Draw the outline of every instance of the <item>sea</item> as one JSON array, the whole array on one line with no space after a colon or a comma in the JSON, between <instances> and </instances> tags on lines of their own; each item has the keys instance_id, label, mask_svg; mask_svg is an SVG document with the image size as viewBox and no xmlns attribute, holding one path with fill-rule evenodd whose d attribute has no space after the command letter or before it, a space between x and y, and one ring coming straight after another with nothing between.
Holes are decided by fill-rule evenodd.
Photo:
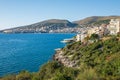
<instances>
[{"instance_id":1,"label":"sea","mask_svg":"<svg viewBox=\"0 0 120 80\"><path fill-rule=\"evenodd\" d=\"M43 34L0 34L0 76L3 76L11 74L16 74L23 70L26 70L32 72L37 72L43 64L44 64L49 61L53 59L53 55L55 54L55 49L57 48L61 48L65 46L66 44L59 42L63 40L63 39L70 38L71 38L75 36L75 34L68 33L66 34L56 33L58 34L51 34L45 33Z\"/></svg>"}]
</instances>

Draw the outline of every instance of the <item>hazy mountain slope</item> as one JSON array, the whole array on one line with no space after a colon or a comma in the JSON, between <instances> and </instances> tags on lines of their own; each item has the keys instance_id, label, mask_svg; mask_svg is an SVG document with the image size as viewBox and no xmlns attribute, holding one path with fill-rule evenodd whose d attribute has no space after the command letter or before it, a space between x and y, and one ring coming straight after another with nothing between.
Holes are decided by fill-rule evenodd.
<instances>
[{"instance_id":1,"label":"hazy mountain slope","mask_svg":"<svg viewBox=\"0 0 120 80\"><path fill-rule=\"evenodd\" d=\"M80 25L93 25L95 23L99 23L97 24L102 23L100 24L104 23L108 24L111 18L112 19L117 19L115 18L120 19L120 16L91 16L93 17L88 17L84 19L76 21L73 22Z\"/></svg>"},{"instance_id":2,"label":"hazy mountain slope","mask_svg":"<svg viewBox=\"0 0 120 80\"><path fill-rule=\"evenodd\" d=\"M69 22L68 20L63 20L55 19L52 19L44 21L29 25L23 26L18 27L9 29L3 30L4 32L7 31L9 32L7 33L28 33L41 32L49 32L51 30L63 29L66 28L75 27L77 24Z\"/></svg>"}]
</instances>

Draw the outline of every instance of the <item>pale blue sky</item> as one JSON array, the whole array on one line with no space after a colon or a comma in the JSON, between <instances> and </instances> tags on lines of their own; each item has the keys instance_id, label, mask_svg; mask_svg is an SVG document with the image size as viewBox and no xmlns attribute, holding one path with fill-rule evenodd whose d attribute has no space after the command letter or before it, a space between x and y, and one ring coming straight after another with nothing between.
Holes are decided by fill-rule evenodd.
<instances>
[{"instance_id":1,"label":"pale blue sky","mask_svg":"<svg viewBox=\"0 0 120 80\"><path fill-rule=\"evenodd\" d=\"M120 0L0 0L0 29L3 29L12 27L16 27L24 25L26 25L38 22L49 19L66 19L72 21L78 20L91 16L103 16L116 15L120 15Z\"/></svg>"}]
</instances>

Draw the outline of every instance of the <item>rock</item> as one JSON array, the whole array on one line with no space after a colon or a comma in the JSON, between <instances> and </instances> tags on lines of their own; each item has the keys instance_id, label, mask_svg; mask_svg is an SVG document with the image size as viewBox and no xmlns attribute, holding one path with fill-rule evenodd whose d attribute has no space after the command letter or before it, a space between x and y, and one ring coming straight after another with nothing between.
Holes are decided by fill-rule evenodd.
<instances>
[{"instance_id":1,"label":"rock","mask_svg":"<svg viewBox=\"0 0 120 80\"><path fill-rule=\"evenodd\" d=\"M70 67L77 67L77 62L79 61L72 60L74 61L69 60L69 58L68 57L63 55L65 53L61 50L58 51L57 50L53 57L54 60L59 62L65 66Z\"/></svg>"}]
</instances>

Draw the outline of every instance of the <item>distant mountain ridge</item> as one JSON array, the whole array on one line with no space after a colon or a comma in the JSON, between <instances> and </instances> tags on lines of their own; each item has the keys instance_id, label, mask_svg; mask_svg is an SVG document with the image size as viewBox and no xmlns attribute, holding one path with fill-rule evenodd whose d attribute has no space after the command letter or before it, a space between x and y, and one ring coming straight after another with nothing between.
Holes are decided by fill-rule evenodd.
<instances>
[{"instance_id":1,"label":"distant mountain ridge","mask_svg":"<svg viewBox=\"0 0 120 80\"><path fill-rule=\"evenodd\" d=\"M112 19L120 19L120 16L90 16L92 17L88 17L86 18L81 20L75 21L73 22L79 25L94 25L96 23L100 23L100 21L102 25L102 22L106 24L108 24L111 18ZM107 23L104 22L105 20L106 22Z\"/></svg>"},{"instance_id":2,"label":"distant mountain ridge","mask_svg":"<svg viewBox=\"0 0 120 80\"><path fill-rule=\"evenodd\" d=\"M67 20L55 19L51 19L36 23L29 25L17 27L15 28L7 29L0 31L0 32L9 33L47 33L52 32L54 33L59 32L57 33L62 32L64 33L69 32L77 32L74 30L75 31L71 30L74 28L83 27L100 26L102 24L109 24L110 19L120 19L120 16L91 16L93 17L88 17L84 19L76 21L71 22Z\"/></svg>"},{"instance_id":3,"label":"distant mountain ridge","mask_svg":"<svg viewBox=\"0 0 120 80\"><path fill-rule=\"evenodd\" d=\"M8 33L6 32L11 33L39 33L39 32L43 33L47 33L51 31L52 30L54 30L66 28L71 28L76 27L77 24L75 23L73 23L67 20L53 19L49 19L51 20L46 20L41 22L35 23L30 25L22 26L14 28L3 30L3 32L4 32Z\"/></svg>"}]
</instances>

